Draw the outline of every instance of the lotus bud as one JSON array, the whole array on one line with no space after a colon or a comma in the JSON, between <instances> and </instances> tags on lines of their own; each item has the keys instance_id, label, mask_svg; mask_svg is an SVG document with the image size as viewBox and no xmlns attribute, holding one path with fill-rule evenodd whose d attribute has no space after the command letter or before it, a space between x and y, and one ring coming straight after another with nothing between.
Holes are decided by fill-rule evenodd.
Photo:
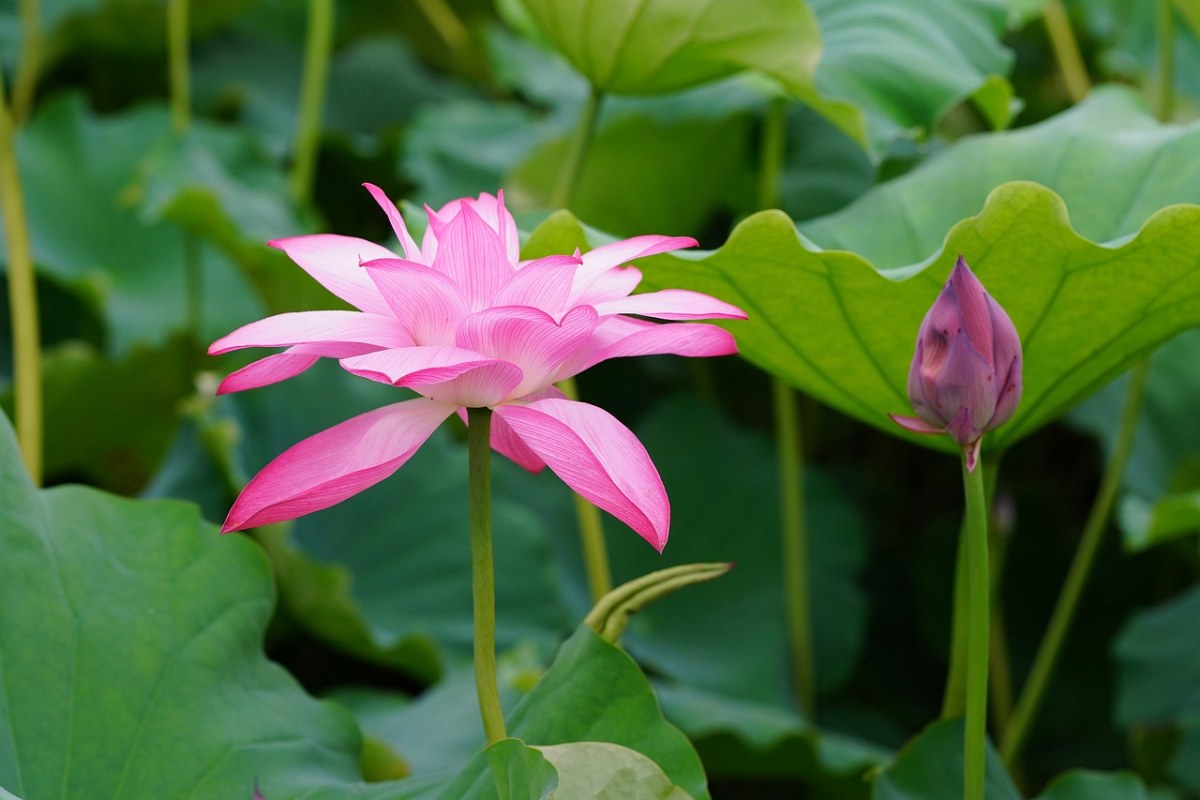
<instances>
[{"instance_id":1,"label":"lotus bud","mask_svg":"<svg viewBox=\"0 0 1200 800\"><path fill-rule=\"evenodd\" d=\"M921 323L906 388L916 417L889 416L910 431L927 434L948 433L964 450L969 471L975 467L983 434L1004 424L1012 415L1021 396L1021 345L1017 331L1005 311L988 294L960 255L945 285Z\"/></svg>"}]
</instances>

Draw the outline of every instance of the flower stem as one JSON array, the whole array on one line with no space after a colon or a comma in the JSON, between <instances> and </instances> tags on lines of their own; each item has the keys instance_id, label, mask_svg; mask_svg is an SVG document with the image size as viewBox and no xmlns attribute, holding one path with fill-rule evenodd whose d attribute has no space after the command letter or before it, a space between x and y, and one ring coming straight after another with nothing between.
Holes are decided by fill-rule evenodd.
<instances>
[{"instance_id":1,"label":"flower stem","mask_svg":"<svg viewBox=\"0 0 1200 800\"><path fill-rule=\"evenodd\" d=\"M35 484L41 483L43 437L40 344L36 284L15 144L14 125L9 115L2 67L0 67L0 212L3 216L6 233L10 311L12 328L14 370L15 418L18 440L25 464Z\"/></svg>"},{"instance_id":2,"label":"flower stem","mask_svg":"<svg viewBox=\"0 0 1200 800\"><path fill-rule=\"evenodd\" d=\"M334 0L309 0L309 12L305 59L301 89L299 122L295 142L291 187L293 200L303 203L309 199L313 184L320 129L328 76L334 29Z\"/></svg>"},{"instance_id":3,"label":"flower stem","mask_svg":"<svg viewBox=\"0 0 1200 800\"><path fill-rule=\"evenodd\" d=\"M963 458L963 476L965 499L965 527L967 574L967 604L968 608L964 759L964 796L966 800L983 800L985 784L985 749L988 694L989 638L990 623L989 604L991 590L988 565L987 504L983 475L984 466L981 461L972 472Z\"/></svg>"},{"instance_id":4,"label":"flower stem","mask_svg":"<svg viewBox=\"0 0 1200 800\"><path fill-rule=\"evenodd\" d=\"M169 0L167 21L170 99L172 123L175 131L180 134L187 130L190 124L190 108L191 102L189 64L189 0Z\"/></svg>"},{"instance_id":5,"label":"flower stem","mask_svg":"<svg viewBox=\"0 0 1200 800\"><path fill-rule=\"evenodd\" d=\"M478 699L483 726L488 745L506 737L505 724L500 703L496 672L495 647L495 599L491 520L490 475L490 434L491 410L487 408L468 408L469 491L469 518L474 616L474 667Z\"/></svg>"},{"instance_id":6,"label":"flower stem","mask_svg":"<svg viewBox=\"0 0 1200 800\"><path fill-rule=\"evenodd\" d=\"M449 49L453 55L457 56L470 46L470 36L466 27L446 0L417 0L417 5Z\"/></svg>"},{"instance_id":7,"label":"flower stem","mask_svg":"<svg viewBox=\"0 0 1200 800\"><path fill-rule=\"evenodd\" d=\"M768 106L763 121L762 137L760 143L761 155L758 186L758 208L762 210L776 207L779 202L779 187L786 146L786 116L787 102L785 98L781 97L772 100Z\"/></svg>"},{"instance_id":8,"label":"flower stem","mask_svg":"<svg viewBox=\"0 0 1200 800\"><path fill-rule=\"evenodd\" d=\"M601 517L598 509L577 493L572 493L580 535L585 568L592 603L598 602L612 590L612 581ZM578 389L574 378L568 378L558 383L559 387L569 399L579 401Z\"/></svg>"},{"instance_id":9,"label":"flower stem","mask_svg":"<svg viewBox=\"0 0 1200 800\"><path fill-rule=\"evenodd\" d=\"M1091 88L1090 80L1076 39L1073 33L1068 15L1061 0L1045 0L1043 7L1043 19L1050 41L1051 46L1063 76L1069 96L1073 102L1078 103L1087 95Z\"/></svg>"},{"instance_id":10,"label":"flower stem","mask_svg":"<svg viewBox=\"0 0 1200 800\"><path fill-rule=\"evenodd\" d=\"M19 8L21 52L17 67L13 90L12 111L12 125L17 128L25 121L32 107L33 97L41 66L43 38L40 16L40 0L20 0Z\"/></svg>"},{"instance_id":11,"label":"flower stem","mask_svg":"<svg viewBox=\"0 0 1200 800\"><path fill-rule=\"evenodd\" d=\"M968 518L964 513L957 547L953 594L952 621L952 636L950 650L950 662L941 716L944 720L964 715L966 698L969 625L969 615ZM981 454L978 469L984 472L986 510L989 515L998 472L998 460Z\"/></svg>"},{"instance_id":12,"label":"flower stem","mask_svg":"<svg viewBox=\"0 0 1200 800\"><path fill-rule=\"evenodd\" d=\"M559 179L550 198L551 208L567 208L582 174L588 150L596 131L603 94L593 87L590 91L584 105L576 131L568 144L567 156L559 173Z\"/></svg>"},{"instance_id":13,"label":"flower stem","mask_svg":"<svg viewBox=\"0 0 1200 800\"><path fill-rule=\"evenodd\" d=\"M1116 439L1096 497L1059 597L1023 688L1020 693L1010 721L1000 744L1000 753L1007 765L1015 764L1055 666L1083 588L1086 582L1130 453L1144 394L1147 362L1143 361L1133 369Z\"/></svg>"},{"instance_id":14,"label":"flower stem","mask_svg":"<svg viewBox=\"0 0 1200 800\"><path fill-rule=\"evenodd\" d=\"M815 711L815 688L808 573L807 542L804 508L803 475L803 454L795 392L781 380L772 378L781 501L781 536L787 627L793 674L793 687L800 710L811 719Z\"/></svg>"},{"instance_id":15,"label":"flower stem","mask_svg":"<svg viewBox=\"0 0 1200 800\"><path fill-rule=\"evenodd\" d=\"M1174 102L1174 81L1175 65L1174 42L1174 18L1170 0L1157 0L1156 31L1159 67L1158 72L1156 115L1159 120L1164 122L1169 120L1173 112Z\"/></svg>"}]
</instances>

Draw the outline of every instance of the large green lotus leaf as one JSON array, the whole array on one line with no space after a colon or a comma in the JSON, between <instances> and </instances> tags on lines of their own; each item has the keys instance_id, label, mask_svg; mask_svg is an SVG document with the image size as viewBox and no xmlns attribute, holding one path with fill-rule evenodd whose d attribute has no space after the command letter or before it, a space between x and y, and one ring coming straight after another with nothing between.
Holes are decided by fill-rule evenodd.
<instances>
[{"instance_id":1,"label":"large green lotus leaf","mask_svg":"<svg viewBox=\"0 0 1200 800\"><path fill-rule=\"evenodd\" d=\"M629 94L655 94L685 88L747 70L755 70L776 79L794 97L813 107L858 141L881 146L897 134L925 131L952 105L970 96L993 126L1005 126L1012 110L1012 90L1002 76L1011 65L1011 56L996 38L1004 29L1005 5L994 0L921 0L900 4L877 0L828 1L758 0L750 4L720 0L695 3L683 0L581 4L567 0L523 0L536 23L560 52L601 91Z\"/></svg>"},{"instance_id":2,"label":"large green lotus leaf","mask_svg":"<svg viewBox=\"0 0 1200 800\"><path fill-rule=\"evenodd\" d=\"M1117 515L1127 549L1138 550L1200 529L1200 431L1194 423L1196 406L1200 401L1200 331L1187 331L1164 345L1149 358L1142 409L1123 479L1123 492ZM1069 416L1069 421L1097 435L1107 452L1111 453L1128 390L1128 377L1122 377L1080 404Z\"/></svg>"},{"instance_id":3,"label":"large green lotus leaf","mask_svg":"<svg viewBox=\"0 0 1200 800\"><path fill-rule=\"evenodd\" d=\"M446 657L469 657L472 639L470 566L467 537L467 457L465 445L450 435L458 420L448 421L395 476L344 503L297 520L293 535L302 553L322 563L343 566L349 573L339 578L312 573L320 584L346 582L377 646L387 651L410 643L419 653L435 642ZM289 446L356 414L406 398L410 393L348 375L334 364L322 362L303 375L283 383L230 397L227 407L244 436L239 454L243 475L250 476ZM550 649L570 627L558 598L545 521L532 511L498 492L493 501L497 594L498 640L502 648L531 639ZM497 484L520 469L498 456L493 462ZM357 629L349 628L345 634L357 643ZM318 633L336 635L328 624Z\"/></svg>"},{"instance_id":4,"label":"large green lotus leaf","mask_svg":"<svg viewBox=\"0 0 1200 800\"><path fill-rule=\"evenodd\" d=\"M1024 349L1024 395L1011 421L984 440L986 447L1001 448L1056 418L1147 352L1184 329L1200 324L1200 274L1193 255L1200 244L1200 206L1163 204L1200 199L1200 165L1187 154L1200 140L1200 127L1163 128L1132 108L1127 93L1099 92L1096 100L1054 122L1011 134L977 135L909 175L879 188L841 212L805 226L804 231L823 251L798 236L790 220L777 212L758 213L738 226L721 249L709 255L663 256L645 265L646 287L691 287L743 306L751 321L731 325L745 357L807 393L865 422L932 447L955 449L948 437L913 437L892 424L885 414L909 412L905 384L918 325L939 292L957 255L962 253L991 294L1005 307L1022 337ZM1080 211L1071 222L1057 186ZM1019 177L1042 177L1052 187L1021 181L995 184ZM1106 242L1099 245L1076 233L1071 224ZM1130 198L1126 205L1106 202L1116 193ZM975 217L960 218L978 202L984 206Z\"/></svg>"},{"instance_id":5,"label":"large green lotus leaf","mask_svg":"<svg viewBox=\"0 0 1200 800\"><path fill-rule=\"evenodd\" d=\"M963 726L961 718L935 722L907 744L897 755L894 761L880 772L874 784L871 800L960 800L963 795ZM995 751L988 742L986 756L986 778L985 795L988 800L1022 800L1020 795Z\"/></svg>"},{"instance_id":6,"label":"large green lotus leaf","mask_svg":"<svg viewBox=\"0 0 1200 800\"><path fill-rule=\"evenodd\" d=\"M261 551L243 537L220 537L215 527L201 522L193 506L171 501L130 501L78 486L36 491L21 464L10 425L0 418L0 610L0 653L5 691L0 696L0 785L24 798L250 797L255 778L271 800L300 797L357 798L385 796L360 783L358 769L359 734L343 709L311 699L283 669L266 659L260 647L273 602L271 574Z\"/></svg>"},{"instance_id":7,"label":"large green lotus leaf","mask_svg":"<svg viewBox=\"0 0 1200 800\"><path fill-rule=\"evenodd\" d=\"M709 797L703 772L697 755L686 737L664 719L652 690L636 664L618 647L604 640L586 626L581 626L562 646L547 672L508 716L508 734L531 745L544 746L578 742L606 742L627 747L651 759L673 783L698 800ZM442 793L439 800L471 800L497 796L485 755L477 753L466 769Z\"/></svg>"},{"instance_id":8,"label":"large green lotus leaf","mask_svg":"<svg viewBox=\"0 0 1200 800\"><path fill-rule=\"evenodd\" d=\"M1135 774L1126 772L1104 773L1085 770L1074 770L1054 779L1035 800L1149 800L1149 795L1143 783Z\"/></svg>"},{"instance_id":9,"label":"large green lotus leaf","mask_svg":"<svg viewBox=\"0 0 1200 800\"><path fill-rule=\"evenodd\" d=\"M1006 28L1007 4L1002 0L909 0L899 3L888 0L810 0L824 41L822 56L815 75L815 85L823 96L852 103L865 117L871 140L878 145L901 134L925 133L955 104L969 98L992 127L1004 128L1014 111L1013 89L1003 77L1010 70L1014 56L999 40Z\"/></svg>"},{"instance_id":10,"label":"large green lotus leaf","mask_svg":"<svg viewBox=\"0 0 1200 800\"><path fill-rule=\"evenodd\" d=\"M518 739L508 738L489 746L486 752L500 800L623 800L633 797L662 800L691 800L691 796L673 784L658 765L640 753L619 745L603 742L579 742L539 747L526 745Z\"/></svg>"},{"instance_id":11,"label":"large green lotus leaf","mask_svg":"<svg viewBox=\"0 0 1200 800\"><path fill-rule=\"evenodd\" d=\"M18 157L27 208L33 256L39 271L91 296L111 329L107 347L115 355L125 354L135 342L162 342L170 331L183 329L187 315L184 232L171 223L148 221L126 193L150 147L172 135L165 108L145 107L103 118L92 113L79 95L64 95L45 103L18 135ZM227 258L209 246L196 247L204 283L201 337L213 338L262 313L251 288Z\"/></svg>"}]
</instances>

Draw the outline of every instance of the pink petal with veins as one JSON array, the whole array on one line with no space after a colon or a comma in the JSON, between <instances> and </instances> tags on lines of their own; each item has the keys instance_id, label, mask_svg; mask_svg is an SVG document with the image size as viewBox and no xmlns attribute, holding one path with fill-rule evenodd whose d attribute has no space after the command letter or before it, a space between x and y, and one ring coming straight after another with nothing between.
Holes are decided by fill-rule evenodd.
<instances>
[{"instance_id":1,"label":"pink petal with veins","mask_svg":"<svg viewBox=\"0 0 1200 800\"><path fill-rule=\"evenodd\" d=\"M314 355L295 354L290 351L271 355L256 361L231 373L222 380L216 391L217 395L228 394L273 384L293 377L303 372L316 363L320 356Z\"/></svg>"},{"instance_id":2,"label":"pink petal with veins","mask_svg":"<svg viewBox=\"0 0 1200 800\"><path fill-rule=\"evenodd\" d=\"M405 223L398 209L382 189L372 183L363 183L364 186L387 216L395 234L402 245L406 259L415 260L421 258L421 250L409 232Z\"/></svg>"},{"instance_id":3,"label":"pink petal with veins","mask_svg":"<svg viewBox=\"0 0 1200 800\"><path fill-rule=\"evenodd\" d=\"M453 407L420 398L386 406L350 419L294 445L272 461L253 478L236 500L222 528L223 533L289 520L336 504L388 477L409 459L443 420L453 412Z\"/></svg>"},{"instance_id":4,"label":"pink petal with veins","mask_svg":"<svg viewBox=\"0 0 1200 800\"><path fill-rule=\"evenodd\" d=\"M506 421L518 437L566 483L582 496L627 524L660 552L667 542L670 519L670 507L661 479L644 447L632 432L607 412L589 404L560 399L543 399L524 405L500 405L494 412Z\"/></svg>"},{"instance_id":5,"label":"pink petal with veins","mask_svg":"<svg viewBox=\"0 0 1200 800\"><path fill-rule=\"evenodd\" d=\"M444 273L462 289L472 309L477 310L487 307L498 290L515 271L515 267L508 262L497 233L489 227L470 206L463 205L460 212L438 234L437 254L432 263L433 268Z\"/></svg>"},{"instance_id":6,"label":"pink petal with veins","mask_svg":"<svg viewBox=\"0 0 1200 800\"><path fill-rule=\"evenodd\" d=\"M359 267L362 262L382 258L397 258L396 254L384 247L362 239L334 234L314 234L275 240L268 243L284 252L323 286L335 295L363 311L382 314L388 313L387 305L370 279Z\"/></svg>"},{"instance_id":7,"label":"pink petal with veins","mask_svg":"<svg viewBox=\"0 0 1200 800\"><path fill-rule=\"evenodd\" d=\"M736 341L730 332L713 325L699 324L662 324L621 317L611 317L602 321L587 344L564 363L554 378L560 380L575 375L604 360L622 357L668 354L690 357L704 357L730 355L737 353Z\"/></svg>"},{"instance_id":8,"label":"pink petal with veins","mask_svg":"<svg viewBox=\"0 0 1200 800\"><path fill-rule=\"evenodd\" d=\"M575 272L581 262L577 256L550 256L524 264L504 283L491 301L494 306L527 306L539 309L553 316L566 309Z\"/></svg>"},{"instance_id":9,"label":"pink petal with veins","mask_svg":"<svg viewBox=\"0 0 1200 800\"><path fill-rule=\"evenodd\" d=\"M217 340L209 347L208 354L215 355L249 347L279 347L305 344L307 354L341 358L362 353L374 349L405 347L412 344L411 338L403 326L393 317L360 312L359 311L309 311L284 313L250 323Z\"/></svg>"},{"instance_id":10,"label":"pink petal with veins","mask_svg":"<svg viewBox=\"0 0 1200 800\"><path fill-rule=\"evenodd\" d=\"M598 276L585 288L577 294L572 295L571 304L596 305L607 301L616 300L628 297L640 283L643 276L640 270L634 267L612 268Z\"/></svg>"},{"instance_id":11,"label":"pink petal with veins","mask_svg":"<svg viewBox=\"0 0 1200 800\"><path fill-rule=\"evenodd\" d=\"M746 314L740 308L705 294L688 290L669 289L636 295L595 304L596 311L602 316L621 314L633 314L671 320L686 320L712 318L747 319Z\"/></svg>"},{"instance_id":12,"label":"pink petal with veins","mask_svg":"<svg viewBox=\"0 0 1200 800\"><path fill-rule=\"evenodd\" d=\"M460 324L455 341L457 346L517 365L524 372L524 379L513 390L511 397L523 397L544 388L551 383L561 364L589 339L598 321L595 311L589 306L576 307L567 313L560 324L546 313L534 308L518 306L488 308L468 317Z\"/></svg>"},{"instance_id":13,"label":"pink petal with veins","mask_svg":"<svg viewBox=\"0 0 1200 800\"><path fill-rule=\"evenodd\" d=\"M689 237L672 237L657 235L643 235L601 246L583 254L583 266L580 271L577 288L592 281L597 275L635 259L699 245L697 241Z\"/></svg>"},{"instance_id":14,"label":"pink petal with veins","mask_svg":"<svg viewBox=\"0 0 1200 800\"><path fill-rule=\"evenodd\" d=\"M457 323L471 312L467 299L459 286L448 276L430 267L410 261L397 259L382 259L366 262L363 266L415 343L421 345L452 344Z\"/></svg>"}]
</instances>

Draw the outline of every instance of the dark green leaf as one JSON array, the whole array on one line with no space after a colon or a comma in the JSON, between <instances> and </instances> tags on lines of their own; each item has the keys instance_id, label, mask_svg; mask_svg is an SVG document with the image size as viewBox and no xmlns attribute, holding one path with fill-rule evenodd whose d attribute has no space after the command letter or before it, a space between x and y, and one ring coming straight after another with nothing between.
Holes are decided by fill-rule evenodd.
<instances>
[{"instance_id":1,"label":"dark green leaf","mask_svg":"<svg viewBox=\"0 0 1200 800\"><path fill-rule=\"evenodd\" d=\"M963 796L963 726L961 718L938 722L927 728L898 753L894 762L883 770L876 779L872 796L873 800L960 800ZM986 782L985 793L987 800L1021 800L1021 796L1013 784L997 754L989 745L986 756Z\"/></svg>"},{"instance_id":2,"label":"dark green leaf","mask_svg":"<svg viewBox=\"0 0 1200 800\"><path fill-rule=\"evenodd\" d=\"M1074 770L1053 780L1035 800L1149 800L1149 796L1141 780L1132 773L1105 773L1083 770Z\"/></svg>"}]
</instances>

